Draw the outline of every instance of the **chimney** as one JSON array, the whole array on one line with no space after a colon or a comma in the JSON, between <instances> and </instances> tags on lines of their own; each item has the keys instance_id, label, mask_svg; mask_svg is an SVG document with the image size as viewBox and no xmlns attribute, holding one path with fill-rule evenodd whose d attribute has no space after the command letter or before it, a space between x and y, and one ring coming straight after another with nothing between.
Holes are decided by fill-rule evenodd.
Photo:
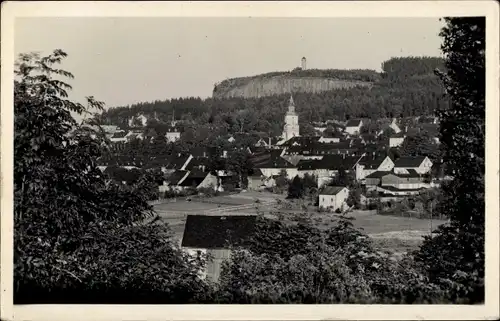
<instances>
[{"instance_id":1,"label":"chimney","mask_svg":"<svg viewBox=\"0 0 500 321\"><path fill-rule=\"evenodd\" d=\"M269 147L271 147L271 136L269 136Z\"/></svg>"},{"instance_id":2,"label":"chimney","mask_svg":"<svg viewBox=\"0 0 500 321\"><path fill-rule=\"evenodd\" d=\"M405 132L406 134L408 130L408 126L405 126Z\"/></svg>"}]
</instances>

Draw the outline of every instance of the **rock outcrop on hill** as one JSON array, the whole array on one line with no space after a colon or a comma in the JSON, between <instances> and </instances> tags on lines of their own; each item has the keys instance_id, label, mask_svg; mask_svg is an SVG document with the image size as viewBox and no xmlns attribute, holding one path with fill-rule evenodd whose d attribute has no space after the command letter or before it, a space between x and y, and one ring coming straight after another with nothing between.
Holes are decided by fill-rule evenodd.
<instances>
[{"instance_id":1,"label":"rock outcrop on hill","mask_svg":"<svg viewBox=\"0 0 500 321\"><path fill-rule=\"evenodd\" d=\"M280 75L267 78L254 77L245 82L239 82L240 78L227 80L216 87L213 93L213 98L231 98L235 97L250 98L258 98L268 96L284 94L292 92L299 92L316 93L338 89L346 89L356 87L370 87L374 84L371 82L356 80L347 80L312 77L303 77L284 75Z\"/></svg>"},{"instance_id":2,"label":"rock outcrop on hill","mask_svg":"<svg viewBox=\"0 0 500 321\"><path fill-rule=\"evenodd\" d=\"M296 69L290 72L273 72L250 77L244 77L228 79L221 82L214 87L213 98L232 98L236 97L247 98L255 98L285 94L292 92L312 93L316 93L338 89L347 89L355 87L370 87L380 79L380 74L372 70L336 70L330 69L322 70L316 69L306 70Z\"/></svg>"}]
</instances>

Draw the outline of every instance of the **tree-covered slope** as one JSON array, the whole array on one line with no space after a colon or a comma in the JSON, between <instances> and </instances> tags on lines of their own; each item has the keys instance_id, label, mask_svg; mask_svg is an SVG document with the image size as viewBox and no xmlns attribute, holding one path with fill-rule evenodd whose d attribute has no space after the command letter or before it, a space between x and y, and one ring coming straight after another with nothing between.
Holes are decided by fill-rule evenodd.
<instances>
[{"instance_id":1,"label":"tree-covered slope","mask_svg":"<svg viewBox=\"0 0 500 321\"><path fill-rule=\"evenodd\" d=\"M335 89L313 93L305 92L294 92L294 98L299 116L299 120L302 124L334 118L341 120L348 118L363 117L372 118L421 115L431 115L439 108L448 106L447 98L443 98L443 88L437 77L433 72L436 68L443 69L443 59L432 57L391 58L382 64L383 73L372 73L365 71L345 71L344 78L350 81L365 81L371 83L370 87L356 87ZM245 98L239 97L202 99L193 97L141 103L125 107L111 108L102 114L102 122L125 126L130 118L139 114L152 118L155 113L159 121L170 121L174 109L176 118L192 121L198 125L205 125L229 132L239 131L243 127L243 131L255 131L281 133L283 118L290 94L283 93L257 98ZM332 75L331 71L298 70L290 73L297 77L301 76L308 77L323 75L326 79ZM278 73L270 73L265 77L274 77ZM244 79L235 81L243 84ZM340 71L336 71L339 78L341 74Z\"/></svg>"}]
</instances>

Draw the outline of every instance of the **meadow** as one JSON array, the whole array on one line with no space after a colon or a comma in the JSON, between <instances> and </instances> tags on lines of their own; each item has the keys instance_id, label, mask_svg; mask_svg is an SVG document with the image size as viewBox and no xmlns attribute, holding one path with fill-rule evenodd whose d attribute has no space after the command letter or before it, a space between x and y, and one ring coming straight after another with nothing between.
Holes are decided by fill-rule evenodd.
<instances>
[{"instance_id":1,"label":"meadow","mask_svg":"<svg viewBox=\"0 0 500 321\"><path fill-rule=\"evenodd\" d=\"M295 209L286 210L269 203L275 200L284 198L284 196L267 193L251 192L237 194L220 196L203 199L192 198L190 202L184 198L172 202L154 205L154 208L164 222L168 223L177 241L181 242L187 215L192 214L219 215L247 215L259 212L269 213L275 211L292 215L302 211ZM353 218L352 222L354 226L361 229L370 236L377 247L381 249L399 253L406 252L417 249L422 240L422 235L429 235L432 229L446 222L442 220L434 220L384 215L379 215L372 211L353 211L347 215ZM331 218L335 218L339 214L329 213L319 213L310 211L312 218L321 222L322 227L328 227Z\"/></svg>"}]
</instances>

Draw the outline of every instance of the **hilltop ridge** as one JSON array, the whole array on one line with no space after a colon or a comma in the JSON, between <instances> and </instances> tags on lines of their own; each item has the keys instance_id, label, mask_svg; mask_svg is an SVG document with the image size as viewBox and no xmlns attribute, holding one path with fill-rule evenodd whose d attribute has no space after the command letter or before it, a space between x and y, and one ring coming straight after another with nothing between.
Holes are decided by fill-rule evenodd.
<instances>
[{"instance_id":1,"label":"hilltop ridge","mask_svg":"<svg viewBox=\"0 0 500 321\"><path fill-rule=\"evenodd\" d=\"M305 70L297 68L291 71L279 72L273 72L252 76L227 79L214 86L213 94L213 98L232 98L236 97L249 98L258 98L268 96L286 94L293 92L316 93L338 89L347 89L357 87L366 87L370 88L373 84L381 79L381 75L373 70L350 70L328 69L313 69Z\"/></svg>"},{"instance_id":2,"label":"hilltop ridge","mask_svg":"<svg viewBox=\"0 0 500 321\"><path fill-rule=\"evenodd\" d=\"M174 113L176 119L195 124L196 132L192 135L201 135L202 127L209 131L218 130L224 132L254 131L278 134L282 131L284 113L289 97L288 90L292 89L302 131L306 131L311 122L328 119L345 120L349 118L365 118L376 119L385 117L431 115L438 109L447 108L448 104L441 81L433 72L437 69L444 70L443 58L436 57L400 57L391 59L382 63L382 72L371 70L320 70L316 69L304 70L297 69L287 72L272 72L254 76L227 79L216 85L214 96L206 99L188 97L141 103L108 109L99 116L102 123L127 127L131 118L139 115L165 123L170 122Z\"/></svg>"}]
</instances>

